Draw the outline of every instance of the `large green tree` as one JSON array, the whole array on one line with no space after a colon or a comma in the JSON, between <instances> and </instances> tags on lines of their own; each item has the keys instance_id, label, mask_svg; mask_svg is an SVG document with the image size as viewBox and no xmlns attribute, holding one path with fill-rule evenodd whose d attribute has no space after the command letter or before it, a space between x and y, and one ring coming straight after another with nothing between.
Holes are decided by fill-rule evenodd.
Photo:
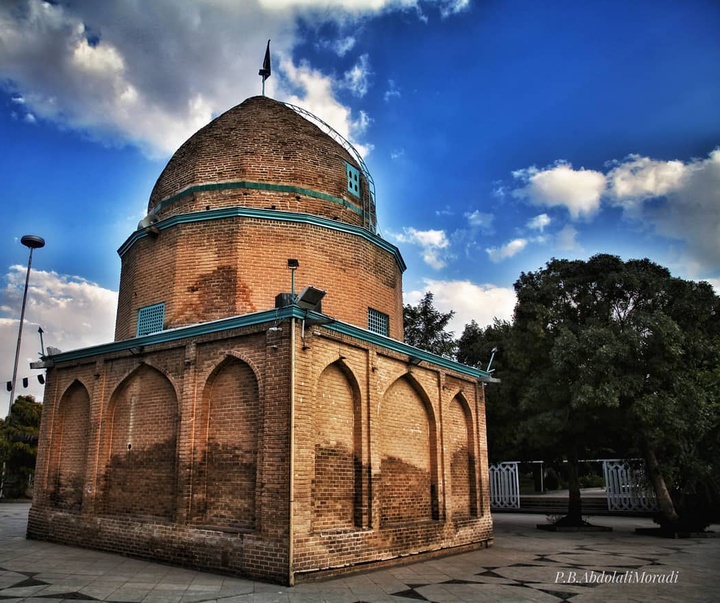
<instances>
[{"instance_id":1,"label":"large green tree","mask_svg":"<svg viewBox=\"0 0 720 603\"><path fill-rule=\"evenodd\" d=\"M35 401L33 395L18 396L13 404L8 417L0 422L0 460L2 468L1 485L2 496L9 498L23 496L27 485L34 474L42 407L41 403Z\"/></svg>"},{"instance_id":2,"label":"large green tree","mask_svg":"<svg viewBox=\"0 0 720 603\"><path fill-rule=\"evenodd\" d=\"M511 322L495 319L494 324L482 328L474 321L466 325L458 343L457 360L464 364L480 368L487 369L492 358L492 375L500 382L488 385L485 391L486 403L486 417L489 461L498 462L513 460L532 460L533 451L528 448L523 418L520 412L518 395L519 373L513 369L514 355L512 340L513 332Z\"/></svg>"},{"instance_id":3,"label":"large green tree","mask_svg":"<svg viewBox=\"0 0 720 603\"><path fill-rule=\"evenodd\" d=\"M570 496L567 523L576 524L582 521L577 459L602 446L622 447L625 454L635 448L643 457L659 504L661 523L676 524L681 520L676 506L689 500L716 501L712 452L718 448L718 299L709 285L673 278L667 270L645 259L624 262L615 256L599 254L586 261L551 260L543 270L522 274L515 285L517 296L513 328L514 369L523 380L517 391L523 413L538 446L545 444L549 451L563 450L570 467ZM693 514L688 503L684 506L685 519Z\"/></svg>"},{"instance_id":4,"label":"large green tree","mask_svg":"<svg viewBox=\"0 0 720 603\"><path fill-rule=\"evenodd\" d=\"M452 333L445 331L455 312L442 313L433 305L433 292L427 292L419 303L415 306L408 304L404 306L403 314L404 322L404 339L406 343L437 355L454 358L457 346Z\"/></svg>"}]
</instances>

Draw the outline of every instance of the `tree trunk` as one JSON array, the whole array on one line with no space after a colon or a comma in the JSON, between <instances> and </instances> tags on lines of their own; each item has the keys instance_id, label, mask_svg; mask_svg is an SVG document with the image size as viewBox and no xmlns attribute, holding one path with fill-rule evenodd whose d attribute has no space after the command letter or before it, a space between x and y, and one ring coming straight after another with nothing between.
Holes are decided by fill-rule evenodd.
<instances>
[{"instance_id":1,"label":"tree trunk","mask_svg":"<svg viewBox=\"0 0 720 603\"><path fill-rule=\"evenodd\" d=\"M576 452L573 450L568 459L568 472L569 490L568 513L562 524L568 525L579 526L583 525L582 512L582 507L579 476L578 460Z\"/></svg>"},{"instance_id":2,"label":"tree trunk","mask_svg":"<svg viewBox=\"0 0 720 603\"><path fill-rule=\"evenodd\" d=\"M654 450L647 438L643 438L643 451L649 478L655 494L658 506L659 514L659 523L663 526L668 526L677 523L679 518L668 490Z\"/></svg>"}]
</instances>

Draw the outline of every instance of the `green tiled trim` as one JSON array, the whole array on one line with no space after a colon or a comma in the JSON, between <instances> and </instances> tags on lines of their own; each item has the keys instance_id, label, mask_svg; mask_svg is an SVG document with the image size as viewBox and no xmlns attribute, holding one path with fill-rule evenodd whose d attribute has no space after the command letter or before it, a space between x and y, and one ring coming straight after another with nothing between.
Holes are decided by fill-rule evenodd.
<instances>
[{"instance_id":1,"label":"green tiled trim","mask_svg":"<svg viewBox=\"0 0 720 603\"><path fill-rule=\"evenodd\" d=\"M237 316L210 322L172 329L152 334L57 354L44 358L56 362L63 362L79 360L99 355L124 351L135 348L176 341L238 328L269 323L275 324L279 321L291 318L326 321L329 317L313 312L308 312L296 306L287 307ZM352 337L369 344L379 346L394 352L407 355L468 376L480 381L491 382L496 381L488 372L456 362L447 358L441 357L401 342L340 321L335 321L328 324L323 324L323 328Z\"/></svg>"},{"instance_id":2,"label":"green tiled trim","mask_svg":"<svg viewBox=\"0 0 720 603\"><path fill-rule=\"evenodd\" d=\"M162 231L177 225L211 220L241 217L308 224L352 234L363 238L393 255L401 271L406 271L406 265L397 247L374 234L364 228L342 222L304 213L241 207L231 207L176 215L153 224L154 227ZM117 251L121 257L133 246L135 242L149 235L146 230L138 230L131 235Z\"/></svg>"},{"instance_id":3,"label":"green tiled trim","mask_svg":"<svg viewBox=\"0 0 720 603\"><path fill-rule=\"evenodd\" d=\"M176 194L166 198L159 202L155 207L159 210L161 210L174 203L183 197L198 192L242 189L263 190L277 192L283 192L301 195L332 202L343 206L360 215L363 215L363 210L354 204L342 199L314 190L290 185L245 181L232 181L228 182L213 183L193 185Z\"/></svg>"}]
</instances>

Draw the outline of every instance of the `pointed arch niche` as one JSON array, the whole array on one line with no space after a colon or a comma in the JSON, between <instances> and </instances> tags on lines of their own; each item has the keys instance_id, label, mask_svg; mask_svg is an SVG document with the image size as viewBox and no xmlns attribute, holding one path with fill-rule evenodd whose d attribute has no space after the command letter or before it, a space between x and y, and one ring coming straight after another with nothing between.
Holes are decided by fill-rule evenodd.
<instances>
[{"instance_id":1,"label":"pointed arch niche","mask_svg":"<svg viewBox=\"0 0 720 603\"><path fill-rule=\"evenodd\" d=\"M312 499L313 509L312 528L316 531L362 527L362 474L360 392L357 381L348 367L340 360L326 367L319 377L314 418L314 478L312 484Z\"/></svg>"},{"instance_id":2,"label":"pointed arch niche","mask_svg":"<svg viewBox=\"0 0 720 603\"><path fill-rule=\"evenodd\" d=\"M81 512L86 473L87 451L90 426L90 398L87 390L83 384L75 380L61 397L57 410L55 432L53 439L53 447L56 452L52 457L54 466L50 472L53 478L51 500L54 506L63 510L77 513Z\"/></svg>"},{"instance_id":3,"label":"pointed arch niche","mask_svg":"<svg viewBox=\"0 0 720 603\"><path fill-rule=\"evenodd\" d=\"M128 515L157 517L170 520L174 517L176 493L176 464L178 405L175 389L167 377L159 371L147 365L141 365L122 382L112 395L108 411L108 429L104 440L107 459L103 491L104 513L111 515Z\"/></svg>"},{"instance_id":4,"label":"pointed arch niche","mask_svg":"<svg viewBox=\"0 0 720 603\"><path fill-rule=\"evenodd\" d=\"M454 518L459 519L477 516L477 475L474 448L474 436L472 416L468 403L462 395L458 393L449 404L448 412L444 419L447 452L450 460L450 507Z\"/></svg>"},{"instance_id":5,"label":"pointed arch niche","mask_svg":"<svg viewBox=\"0 0 720 603\"><path fill-rule=\"evenodd\" d=\"M436 424L429 400L420 387L410 375L405 375L393 383L386 392L381 403L380 418L380 453L381 457L379 497L381 526L414 522L439 518L437 479L437 449Z\"/></svg>"},{"instance_id":6,"label":"pointed arch niche","mask_svg":"<svg viewBox=\"0 0 720 603\"><path fill-rule=\"evenodd\" d=\"M194 473L193 502L193 522L222 529L254 530L256 523L256 494L258 438L259 392L258 379L249 364L235 357L229 356L210 375L204 390L196 440L196 452L197 466Z\"/></svg>"}]
</instances>

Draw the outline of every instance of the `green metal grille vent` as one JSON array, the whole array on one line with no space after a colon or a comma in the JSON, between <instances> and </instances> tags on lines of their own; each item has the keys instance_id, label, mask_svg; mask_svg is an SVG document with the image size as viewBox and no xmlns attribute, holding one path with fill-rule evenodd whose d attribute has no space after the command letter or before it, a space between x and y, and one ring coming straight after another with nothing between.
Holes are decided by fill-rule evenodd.
<instances>
[{"instance_id":1,"label":"green metal grille vent","mask_svg":"<svg viewBox=\"0 0 720 603\"><path fill-rule=\"evenodd\" d=\"M375 333L386 336L389 336L389 316L372 308L368 308L368 330Z\"/></svg>"},{"instance_id":2,"label":"green metal grille vent","mask_svg":"<svg viewBox=\"0 0 720 603\"><path fill-rule=\"evenodd\" d=\"M160 303L138 309L137 333L137 337L163 331L165 303Z\"/></svg>"}]
</instances>

